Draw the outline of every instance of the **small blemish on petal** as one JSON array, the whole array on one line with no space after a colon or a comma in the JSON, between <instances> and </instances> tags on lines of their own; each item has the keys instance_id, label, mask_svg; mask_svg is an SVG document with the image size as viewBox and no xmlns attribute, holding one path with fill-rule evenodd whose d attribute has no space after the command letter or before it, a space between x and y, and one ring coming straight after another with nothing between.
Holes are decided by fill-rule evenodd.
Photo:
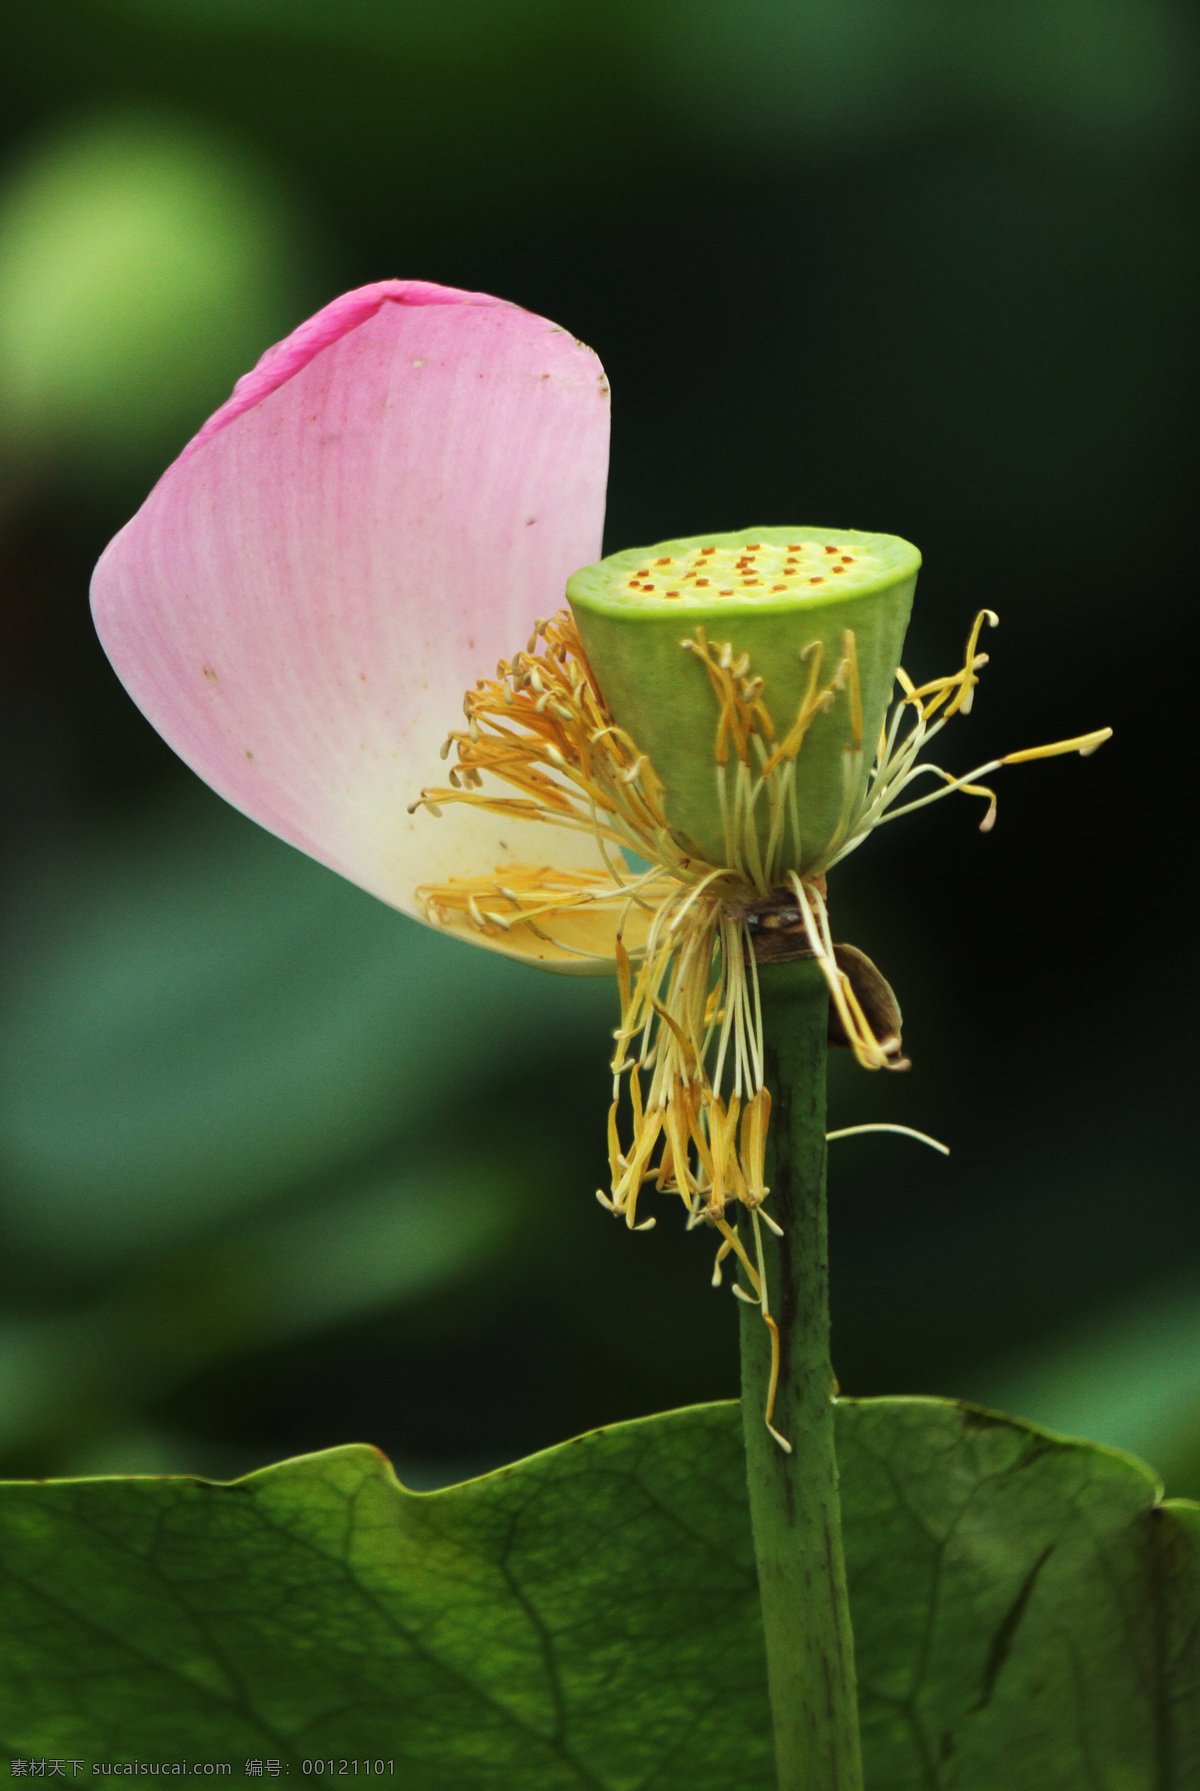
<instances>
[{"instance_id":1,"label":"small blemish on petal","mask_svg":"<svg viewBox=\"0 0 1200 1791\"><path fill-rule=\"evenodd\" d=\"M214 669L207 664L202 664L202 670L203 676L213 682L218 682L217 675Z\"/></svg>"}]
</instances>

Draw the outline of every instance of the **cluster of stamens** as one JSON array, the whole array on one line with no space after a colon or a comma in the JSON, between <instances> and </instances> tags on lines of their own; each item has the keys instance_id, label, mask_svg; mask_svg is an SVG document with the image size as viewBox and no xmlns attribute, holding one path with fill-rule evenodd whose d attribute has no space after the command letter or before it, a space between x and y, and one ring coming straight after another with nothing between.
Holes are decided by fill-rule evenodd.
<instances>
[{"instance_id":1,"label":"cluster of stamens","mask_svg":"<svg viewBox=\"0 0 1200 1791\"><path fill-rule=\"evenodd\" d=\"M765 542L748 543L736 548L715 544L691 548L679 554L650 557L617 585L615 594L632 599L660 598L672 600L693 598L707 603L716 598L757 598L811 594L839 583L852 587L879 574L877 557L861 546L817 541L797 541L785 544Z\"/></svg>"},{"instance_id":2,"label":"cluster of stamens","mask_svg":"<svg viewBox=\"0 0 1200 1791\"><path fill-rule=\"evenodd\" d=\"M498 665L495 679L481 679L463 700L468 729L450 734L442 749L443 758L454 752L449 788L426 790L412 808L423 806L436 815L442 802L458 802L516 819L538 821L588 834L596 841L604 868L569 872L533 865L509 867L490 878L457 879L417 891L431 919L442 925L466 924L487 936L514 932L543 940L561 954L612 961L614 932L639 929L637 921L686 878L686 856L675 843L662 808L662 788L647 758L612 720L584 655L572 618L567 612L537 625L525 651ZM610 916L602 950L587 943L597 912ZM650 861L653 870L640 876L628 872L625 850ZM519 794L503 797L487 779L505 783Z\"/></svg>"},{"instance_id":3,"label":"cluster of stamens","mask_svg":"<svg viewBox=\"0 0 1200 1791\"><path fill-rule=\"evenodd\" d=\"M762 1024L751 919L783 894L794 907L854 1053L865 1068L902 1067L897 1040L878 1040L835 953L824 897L824 872L863 842L873 827L958 790L988 799L983 828L995 819L995 796L975 780L1000 766L1076 751L1086 756L1110 736L1110 729L1005 756L957 778L918 757L953 714L969 710L985 655L976 649L988 611L976 618L961 671L917 687L898 669L901 694L883 725L872 769L860 794L862 724L853 633L826 679L818 642L800 650L810 670L806 692L788 729L777 730L747 656L709 642L702 627L680 645L705 663L715 696L714 778L725 834L726 863L704 864L674 839L655 768L607 710L568 612L538 625L528 647L465 697L466 730L452 733L443 752L457 751L448 787L426 790L413 808L453 801L591 834L605 868L571 871L525 865L417 890L434 923L544 941L562 952L616 963L621 1004L609 1125L611 1184L601 1203L639 1231L656 1223L636 1216L645 1184L681 1196L691 1225L707 1222L721 1234L713 1281L732 1252L745 1278L733 1291L761 1306L777 1359L778 1333L767 1307L760 1220L777 1230L766 1211L765 1150L771 1098L763 1080ZM797 869L801 821L796 811L795 764L814 717L840 699L850 706L843 814L822 863ZM750 1212L752 1255L726 1214L731 1201ZM933 792L895 804L917 779L928 773L941 781ZM620 1135L623 1100L633 1119L628 1143ZM644 873L629 871L627 853L649 863ZM500 795L491 778L519 792Z\"/></svg>"}]
</instances>

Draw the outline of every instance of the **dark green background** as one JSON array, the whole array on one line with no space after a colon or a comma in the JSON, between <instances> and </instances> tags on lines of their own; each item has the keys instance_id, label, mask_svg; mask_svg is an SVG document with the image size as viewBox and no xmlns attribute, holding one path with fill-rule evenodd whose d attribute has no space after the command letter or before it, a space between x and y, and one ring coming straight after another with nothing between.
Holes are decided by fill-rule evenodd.
<instances>
[{"instance_id":1,"label":"dark green background","mask_svg":"<svg viewBox=\"0 0 1200 1791\"><path fill-rule=\"evenodd\" d=\"M835 931L876 957L898 988L914 1072L885 1080L837 1064L833 1123L899 1118L948 1140L949 1163L893 1138L835 1145L832 1195L836 1362L846 1391L971 1395L1153 1455L1176 1493L1200 1493L1200 1210L1192 1171L1195 983L1191 862L1195 571L1187 521L1195 479L1197 15L1161 0L578 0L109 0L6 8L0 42L5 192L0 194L0 384L37 349L49 370L24 407L0 407L0 796L4 861L0 942L0 1466L10 1474L151 1469L233 1473L288 1453L362 1438L384 1447L413 1485L457 1477L592 1425L735 1391L735 1313L708 1285L708 1250L666 1215L654 1234L629 1239L599 1211L611 989L539 977L426 934L221 810L173 760L125 700L91 637L85 605L90 563L160 469L260 348L342 287L397 274L494 291L553 317L596 346L615 389L609 548L757 522L828 522L907 535L926 556L906 661L918 677L951 669L980 603L1003 616L975 713L946 742L951 766L1110 722L1118 734L1100 756L1005 773L996 832L979 837L972 804L948 805L880 835L834 882ZM163 214L130 250L105 226L101 272L75 242L105 192L189 184L210 195ZM206 268L227 251L229 271L190 312L189 242Z\"/></svg>"}]
</instances>

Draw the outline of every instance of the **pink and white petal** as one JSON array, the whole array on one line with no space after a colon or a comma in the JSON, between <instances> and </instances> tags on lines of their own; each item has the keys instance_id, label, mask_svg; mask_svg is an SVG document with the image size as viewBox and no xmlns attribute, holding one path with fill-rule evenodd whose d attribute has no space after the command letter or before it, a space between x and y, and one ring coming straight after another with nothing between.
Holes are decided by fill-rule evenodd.
<instances>
[{"instance_id":1,"label":"pink and white petal","mask_svg":"<svg viewBox=\"0 0 1200 1791\"><path fill-rule=\"evenodd\" d=\"M104 647L134 700L187 764L245 814L397 908L423 919L414 888L515 863L600 868L600 853L586 836L448 805L440 818L406 811L423 786L445 781L439 751L449 729L462 725L462 693L525 643L536 618L561 608L568 574L599 556L607 463L609 392L598 358L555 324L499 300L413 282L385 282L341 298L269 352L169 469L101 559L92 582L93 615ZM519 956L547 956L510 936L488 941Z\"/></svg>"}]
</instances>

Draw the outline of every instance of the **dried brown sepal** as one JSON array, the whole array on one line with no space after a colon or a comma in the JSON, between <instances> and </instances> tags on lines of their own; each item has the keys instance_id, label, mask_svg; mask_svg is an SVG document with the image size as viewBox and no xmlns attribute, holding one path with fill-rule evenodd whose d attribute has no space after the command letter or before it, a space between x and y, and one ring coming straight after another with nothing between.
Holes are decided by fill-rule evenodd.
<instances>
[{"instance_id":1,"label":"dried brown sepal","mask_svg":"<svg viewBox=\"0 0 1200 1791\"><path fill-rule=\"evenodd\" d=\"M836 966L848 979L865 1018L891 1069L908 1068L910 1063L902 1056L902 1015L893 989L871 958L850 944L836 944L833 949ZM757 965L764 966L817 955L811 947L804 919L794 904L783 901L750 917L748 929ZM836 1005L830 1001L828 1041L832 1048L851 1048L852 1044Z\"/></svg>"},{"instance_id":2,"label":"dried brown sepal","mask_svg":"<svg viewBox=\"0 0 1200 1791\"><path fill-rule=\"evenodd\" d=\"M876 965L856 947L846 944L835 944L834 953L838 968L848 977L871 1029L888 1058L888 1068L898 1069L911 1067L902 1052L902 1015L893 989ZM831 1003L828 1038L831 1046L849 1048L851 1044L835 1006Z\"/></svg>"}]
</instances>

